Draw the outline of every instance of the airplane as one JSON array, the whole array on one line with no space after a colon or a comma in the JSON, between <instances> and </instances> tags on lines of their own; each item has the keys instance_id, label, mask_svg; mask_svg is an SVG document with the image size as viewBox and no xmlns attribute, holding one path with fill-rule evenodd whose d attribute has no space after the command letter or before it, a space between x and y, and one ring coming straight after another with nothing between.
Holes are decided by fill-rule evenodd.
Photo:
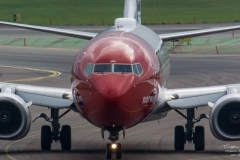
<instances>
[{"instance_id":1,"label":"airplane","mask_svg":"<svg viewBox=\"0 0 240 160\"><path fill-rule=\"evenodd\" d=\"M120 136L119 133L123 131L123 139L126 135L126 130L139 124L150 121L158 120L166 117L168 112L173 110L186 119L186 123L185 128L179 124L175 128L174 146L175 150L180 151L184 150L184 147L187 142L193 143L197 151L205 149L205 145L204 126L193 126L203 118L209 119L209 123L212 133L217 139L225 141L233 141L240 140L240 84L233 84L216 86L193 88L167 89L166 86L170 72L170 64L168 52L164 42L184 38L194 37L240 29L240 26L233 26L163 34L157 34L152 30L141 24L141 0L125 0L123 17L116 19L114 25L99 34L95 33L70 30L5 22L0 21L0 24L72 37L85 39L89 41L79 52L73 64L71 80L71 88L56 88L37 86L9 83L0 83L0 139L5 140L17 140L23 138L28 134L31 124L31 114L29 108L32 105L36 105L51 108L50 117L43 113L39 114L34 121L38 118L43 118L52 124L42 126L41 131L41 146L42 150L50 150L52 142L60 142L62 150L71 150L71 127L68 125L60 126L59 119L71 111L75 112L95 126L101 129L101 136L105 139L105 132L109 133L108 139L112 142L106 144L106 158L111 159L114 153L117 159L122 159L122 149L121 144L117 142ZM195 115L195 108L210 106L211 110L209 115L203 114L196 118ZM66 109L68 110L59 116L59 109ZM178 110L187 110L186 115Z\"/></svg>"}]
</instances>

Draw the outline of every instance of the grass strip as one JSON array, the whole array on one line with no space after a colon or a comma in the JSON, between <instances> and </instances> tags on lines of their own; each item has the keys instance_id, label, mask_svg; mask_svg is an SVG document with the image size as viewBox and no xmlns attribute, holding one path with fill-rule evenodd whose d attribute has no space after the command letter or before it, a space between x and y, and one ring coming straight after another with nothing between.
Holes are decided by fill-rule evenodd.
<instances>
[{"instance_id":1,"label":"grass strip","mask_svg":"<svg viewBox=\"0 0 240 160\"><path fill-rule=\"evenodd\" d=\"M52 19L52 25L112 25L115 19L122 16L124 0L52 0L0 0L0 20L13 22L13 14L22 14L22 23L40 25L50 25L50 19ZM180 0L142 0L142 20L143 24L177 24L221 22L240 22L240 13L239 8L240 4L240 0Z\"/></svg>"}]
</instances>

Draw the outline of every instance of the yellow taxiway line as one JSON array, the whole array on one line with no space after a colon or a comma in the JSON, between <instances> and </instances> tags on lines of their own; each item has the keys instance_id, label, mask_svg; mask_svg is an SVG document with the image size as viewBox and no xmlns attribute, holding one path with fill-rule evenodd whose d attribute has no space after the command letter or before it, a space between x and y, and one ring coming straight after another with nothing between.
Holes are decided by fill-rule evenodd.
<instances>
[{"instance_id":1,"label":"yellow taxiway line","mask_svg":"<svg viewBox=\"0 0 240 160\"><path fill-rule=\"evenodd\" d=\"M14 141L6 146L4 152L5 150L5 153L6 157L10 159L11 160L18 160L16 159L9 154L9 148L16 143L30 138L35 137L41 135L39 134L34 134L36 135L32 135L19 140ZM91 124L82 124L84 125L79 125L74 127L70 127L73 129L78 128L85 126L89 126Z\"/></svg>"},{"instance_id":2,"label":"yellow taxiway line","mask_svg":"<svg viewBox=\"0 0 240 160\"><path fill-rule=\"evenodd\" d=\"M20 140L18 140L14 141L6 146L4 150L5 152L6 157L12 160L17 160L11 156L8 151L11 146L16 143L26 139L34 137L39 135L41 134L34 134L36 135L29 136Z\"/></svg>"},{"instance_id":3,"label":"yellow taxiway line","mask_svg":"<svg viewBox=\"0 0 240 160\"><path fill-rule=\"evenodd\" d=\"M43 79L56 77L61 75L61 72L54 71L50 70L45 70L32 68L20 67L10 66L6 66L0 65L0 67L5 68L10 68L19 69L26 70L35 71L42 72L51 73L51 75L41 77L37 77L22 79L15 80L3 81L6 82L18 82L25 81L23 82L36 81L41 80Z\"/></svg>"},{"instance_id":4,"label":"yellow taxiway line","mask_svg":"<svg viewBox=\"0 0 240 160\"><path fill-rule=\"evenodd\" d=\"M61 72L50 70L45 70L33 68L21 67L12 66L8 66L0 65L0 67L5 68L10 68L26 70L42 72L50 73L50 75L41 77L28 78L15 80L3 81L6 82L16 82L25 81L23 82L36 81L41 80L43 79L56 77L61 75ZM6 157L12 160L17 160L11 156L8 151L9 149L12 145L25 139L31 138L37 136L41 134L37 134L35 135L29 136L20 140L18 140L14 141L6 146L4 152L5 150L5 153ZM75 128L77 128L76 126Z\"/></svg>"},{"instance_id":5,"label":"yellow taxiway line","mask_svg":"<svg viewBox=\"0 0 240 160\"><path fill-rule=\"evenodd\" d=\"M61 73L56 71L48 70L44 70L32 68L21 67L7 66L0 65L0 67L7 68L21 69L26 70L35 71L51 73L51 75L42 77L28 78L24 79L14 80L4 81L7 82L15 82L26 81L24 82L35 81L41 80L43 79L56 77L61 75ZM23 138L24 139L14 141L6 146L4 152L5 150L5 153L6 157L12 160L17 160L9 154L9 148L16 143L21 141L24 140L34 137L38 136L41 134L37 134L30 136ZM221 158L234 157L238 155L230 155L228 156L224 156L212 157L204 158L188 159L191 160L206 160L217 159ZM83 125L72 127L74 130L74 128L78 128L82 126L86 126L91 124L85 124L87 125Z\"/></svg>"}]
</instances>

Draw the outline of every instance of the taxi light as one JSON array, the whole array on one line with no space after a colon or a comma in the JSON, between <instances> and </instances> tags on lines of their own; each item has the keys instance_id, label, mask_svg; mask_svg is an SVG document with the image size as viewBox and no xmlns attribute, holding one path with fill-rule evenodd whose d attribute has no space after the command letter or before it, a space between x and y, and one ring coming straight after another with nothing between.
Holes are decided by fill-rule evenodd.
<instances>
[{"instance_id":1,"label":"taxi light","mask_svg":"<svg viewBox=\"0 0 240 160\"><path fill-rule=\"evenodd\" d=\"M70 94L63 94L62 97L64 99L70 99L71 98Z\"/></svg>"},{"instance_id":2,"label":"taxi light","mask_svg":"<svg viewBox=\"0 0 240 160\"><path fill-rule=\"evenodd\" d=\"M179 99L179 95L177 94L175 94L171 96L172 97L170 98L174 100Z\"/></svg>"},{"instance_id":3,"label":"taxi light","mask_svg":"<svg viewBox=\"0 0 240 160\"><path fill-rule=\"evenodd\" d=\"M116 149L117 147L117 145L116 144L112 144L111 147L112 149Z\"/></svg>"}]
</instances>

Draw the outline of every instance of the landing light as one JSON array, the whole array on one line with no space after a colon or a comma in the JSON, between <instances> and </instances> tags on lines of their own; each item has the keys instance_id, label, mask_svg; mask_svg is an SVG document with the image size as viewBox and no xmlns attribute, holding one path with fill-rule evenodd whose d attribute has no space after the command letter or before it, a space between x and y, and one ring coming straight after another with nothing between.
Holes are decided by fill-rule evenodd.
<instances>
[{"instance_id":1,"label":"landing light","mask_svg":"<svg viewBox=\"0 0 240 160\"><path fill-rule=\"evenodd\" d=\"M112 144L111 147L112 149L116 149L117 147L117 145L116 144Z\"/></svg>"},{"instance_id":2,"label":"landing light","mask_svg":"<svg viewBox=\"0 0 240 160\"><path fill-rule=\"evenodd\" d=\"M71 95L69 94L63 94L62 97L64 99L70 99L71 97Z\"/></svg>"},{"instance_id":3,"label":"landing light","mask_svg":"<svg viewBox=\"0 0 240 160\"><path fill-rule=\"evenodd\" d=\"M179 95L177 94L175 94L171 96L171 99L176 100L174 99L179 99Z\"/></svg>"}]
</instances>

